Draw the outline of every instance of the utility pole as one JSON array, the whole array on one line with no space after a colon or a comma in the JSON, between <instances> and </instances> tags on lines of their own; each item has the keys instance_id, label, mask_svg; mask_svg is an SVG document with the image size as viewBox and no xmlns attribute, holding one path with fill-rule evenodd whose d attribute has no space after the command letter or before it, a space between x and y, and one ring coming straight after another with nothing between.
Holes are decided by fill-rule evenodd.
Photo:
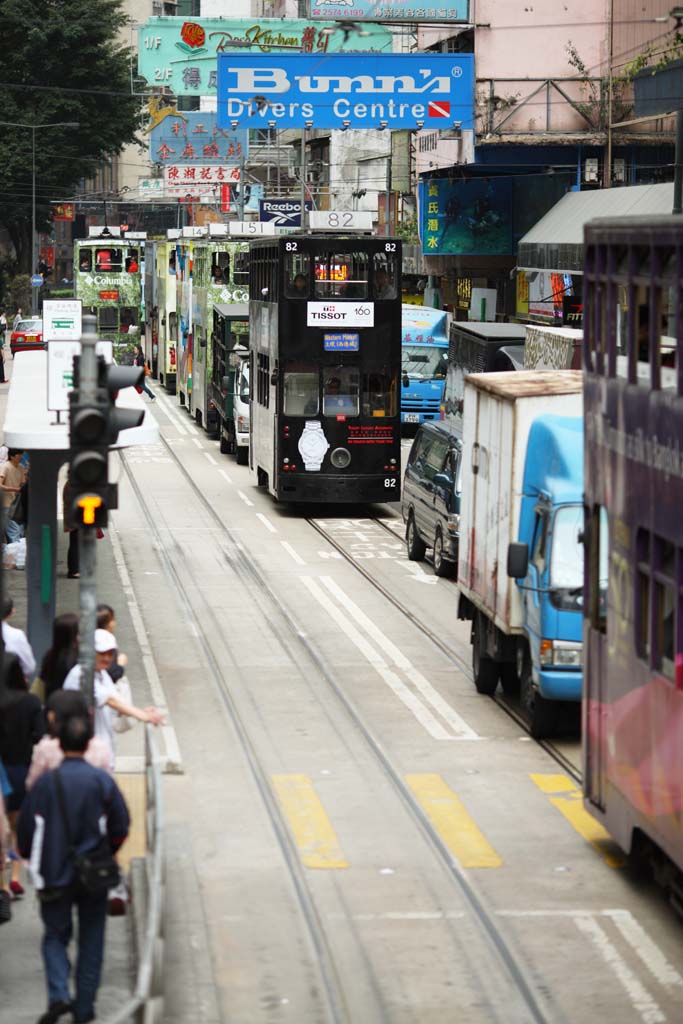
<instances>
[{"instance_id":1,"label":"utility pole","mask_svg":"<svg viewBox=\"0 0 683 1024\"><path fill-rule=\"evenodd\" d=\"M240 151L239 166L240 177L239 184L238 218L241 223L244 219L244 208L245 182L244 178L245 172L245 166L244 151L242 147Z\"/></svg>"}]
</instances>

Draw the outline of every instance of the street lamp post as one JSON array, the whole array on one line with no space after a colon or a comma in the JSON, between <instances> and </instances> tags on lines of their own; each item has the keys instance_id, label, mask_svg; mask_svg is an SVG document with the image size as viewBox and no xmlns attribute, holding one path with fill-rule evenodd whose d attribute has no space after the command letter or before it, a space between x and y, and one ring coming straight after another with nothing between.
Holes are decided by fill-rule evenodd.
<instances>
[{"instance_id":1,"label":"street lamp post","mask_svg":"<svg viewBox=\"0 0 683 1024\"><path fill-rule=\"evenodd\" d=\"M63 122L36 124L26 123L0 122L0 125L21 128L29 128L32 132L32 223L31 246L31 278L35 273L38 265L36 249L37 236L36 231L36 165L35 161L36 129L59 127L80 128L80 122ZM34 315L37 311L37 288L32 285L32 291L31 310Z\"/></svg>"}]
</instances>

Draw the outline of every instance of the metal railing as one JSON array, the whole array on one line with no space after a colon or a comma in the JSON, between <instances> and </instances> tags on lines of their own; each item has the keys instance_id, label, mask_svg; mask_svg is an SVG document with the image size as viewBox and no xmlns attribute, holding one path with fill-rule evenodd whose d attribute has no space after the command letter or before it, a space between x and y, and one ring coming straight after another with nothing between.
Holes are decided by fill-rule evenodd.
<instances>
[{"instance_id":1,"label":"metal railing","mask_svg":"<svg viewBox=\"0 0 683 1024\"><path fill-rule=\"evenodd\" d=\"M163 1017L163 959L164 947L162 914L164 879L164 829L161 772L162 759L159 754L151 725L145 725L146 818L146 850L141 877L141 891L133 890L136 909L141 905L143 918L137 930L137 977L134 991L125 1004L114 1014L106 1018L103 1024L127 1024L131 1020L152 1024L161 1024Z\"/></svg>"}]
</instances>

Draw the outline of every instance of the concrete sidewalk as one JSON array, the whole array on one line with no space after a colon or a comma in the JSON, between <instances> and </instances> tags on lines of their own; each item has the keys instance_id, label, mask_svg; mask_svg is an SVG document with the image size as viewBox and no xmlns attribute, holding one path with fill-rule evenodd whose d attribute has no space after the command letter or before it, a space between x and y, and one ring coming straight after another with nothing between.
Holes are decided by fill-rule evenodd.
<instances>
[{"instance_id":1,"label":"concrete sidewalk","mask_svg":"<svg viewBox=\"0 0 683 1024\"><path fill-rule=\"evenodd\" d=\"M26 896L12 903L12 921L0 929L0 1024L33 1024L46 1008L47 1000L40 946L42 928L37 901L28 879L23 878ZM142 657L134 626L122 593L122 586L109 538L105 537L97 547L98 598L112 605L117 615L117 638L120 650L125 651L129 659L128 675L135 704L143 706L153 703L142 665ZM132 832L122 851L124 865L128 864L131 856L140 856L144 851L145 808L144 745L143 725L136 723L133 729L117 737L117 777L131 810ZM98 999L98 1019L102 1020L119 1008L131 990L134 979L131 916L120 918L108 918L106 948L102 983ZM66 579L66 557L67 535L59 530L57 564L57 613L79 610L78 581ZM27 606L26 575L24 571L4 570L4 587L15 603L16 611L12 624L25 630ZM4 423L9 384L0 384L0 422ZM13 364L11 359L6 359L6 375L11 376Z\"/></svg>"}]
</instances>

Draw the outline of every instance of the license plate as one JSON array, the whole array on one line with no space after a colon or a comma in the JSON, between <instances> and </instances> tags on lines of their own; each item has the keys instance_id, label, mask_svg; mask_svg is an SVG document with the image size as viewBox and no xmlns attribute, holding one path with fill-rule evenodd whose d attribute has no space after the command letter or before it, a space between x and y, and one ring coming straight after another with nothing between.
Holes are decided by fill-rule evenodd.
<instances>
[{"instance_id":1,"label":"license plate","mask_svg":"<svg viewBox=\"0 0 683 1024\"><path fill-rule=\"evenodd\" d=\"M409 423L419 423L419 414L415 413L404 413L404 422Z\"/></svg>"},{"instance_id":2,"label":"license plate","mask_svg":"<svg viewBox=\"0 0 683 1024\"><path fill-rule=\"evenodd\" d=\"M25 340L28 342L33 342L37 340L38 336L36 335L27 335L29 334L25 335Z\"/></svg>"}]
</instances>

